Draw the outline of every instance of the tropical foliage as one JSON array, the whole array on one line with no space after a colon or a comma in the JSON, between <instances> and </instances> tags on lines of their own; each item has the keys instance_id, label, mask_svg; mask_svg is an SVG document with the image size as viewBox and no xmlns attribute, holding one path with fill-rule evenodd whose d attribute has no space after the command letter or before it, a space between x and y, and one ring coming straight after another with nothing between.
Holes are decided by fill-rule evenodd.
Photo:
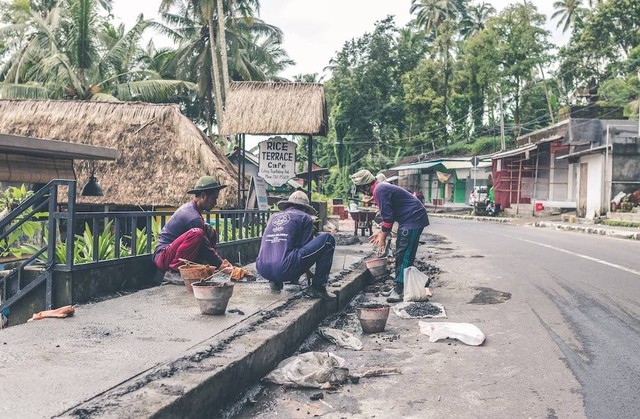
<instances>
[{"instance_id":1,"label":"tropical foliage","mask_svg":"<svg viewBox=\"0 0 640 419\"><path fill-rule=\"evenodd\" d=\"M115 235L112 228L114 221L109 221L105 226L101 233L97 233L97 243L95 242L93 233L88 223L85 223L85 227L82 235L75 235L74 241L73 258L74 264L90 263L94 261L94 252L98 262L116 258L116 246L119 246L120 258L134 255L130 245L132 237L126 236L121 237L120 242L116 244ZM136 229L136 242L135 255L140 255L147 254L147 237L146 228L141 229ZM42 247L31 243L26 243L17 248L12 249L12 254L19 257L25 254L34 254L40 251ZM67 260L67 242L57 243L54 251L56 263L65 264ZM153 219L152 224L152 234L151 249L155 249L160 228L157 222ZM44 252L37 260L43 263L48 263L48 256ZM44 244L46 246L48 242L47 234L45 229Z\"/></svg>"},{"instance_id":2,"label":"tropical foliage","mask_svg":"<svg viewBox=\"0 0 640 419\"><path fill-rule=\"evenodd\" d=\"M516 137L556 122L562 106L606 104L623 106L628 117L636 118L640 108L638 70L640 66L640 0L554 0L551 16L541 14L532 1L515 1L498 11L487 0L403 0L415 19L399 28L391 16L378 21L370 31L346 42L327 65L326 74L298 74L293 80L309 82L324 81L329 113L329 134L314 144L314 161L331 172L323 193L340 196L347 194L350 173L363 166L378 172L414 154L443 155L492 152L512 145ZM112 0L5 0L0 5L0 97L36 97L76 99L169 101L180 103L184 112L213 135L222 121L227 85L232 80L282 80L282 71L294 63L282 48L283 31L261 20L259 0L161 0L161 22L150 22L140 18L131 30L111 23ZM168 49L139 44L148 30L166 34L175 44ZM566 34L568 42L560 48L552 44L547 20ZM302 141L299 156L306 156Z\"/></svg>"},{"instance_id":3,"label":"tropical foliage","mask_svg":"<svg viewBox=\"0 0 640 419\"><path fill-rule=\"evenodd\" d=\"M139 46L143 33L151 23L140 17L134 27L126 32L123 25L114 28L107 14L111 11L112 0L86 0L30 1L15 0L4 5L2 19L7 25L0 29L0 33L6 41L0 50L0 98L39 98L83 100L139 100L151 102L174 101L195 87L192 83L165 78L144 63L142 51Z\"/></svg>"}]
</instances>

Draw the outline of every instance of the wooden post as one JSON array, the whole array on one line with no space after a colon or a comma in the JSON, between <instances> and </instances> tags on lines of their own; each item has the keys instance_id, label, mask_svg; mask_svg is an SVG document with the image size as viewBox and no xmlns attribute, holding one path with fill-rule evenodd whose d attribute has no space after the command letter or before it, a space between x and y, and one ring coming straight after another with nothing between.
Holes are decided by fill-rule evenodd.
<instances>
[{"instance_id":1,"label":"wooden post","mask_svg":"<svg viewBox=\"0 0 640 419\"><path fill-rule=\"evenodd\" d=\"M307 141L308 149L307 161L308 165L308 178L307 193L310 203L312 200L311 190L312 178L312 171L313 157L312 140L312 136L308 136L308 143Z\"/></svg>"},{"instance_id":2,"label":"wooden post","mask_svg":"<svg viewBox=\"0 0 640 419\"><path fill-rule=\"evenodd\" d=\"M521 188L522 168L522 158L519 163L518 183L517 197L516 208L516 215L520 214L519 213L519 205Z\"/></svg>"}]
</instances>

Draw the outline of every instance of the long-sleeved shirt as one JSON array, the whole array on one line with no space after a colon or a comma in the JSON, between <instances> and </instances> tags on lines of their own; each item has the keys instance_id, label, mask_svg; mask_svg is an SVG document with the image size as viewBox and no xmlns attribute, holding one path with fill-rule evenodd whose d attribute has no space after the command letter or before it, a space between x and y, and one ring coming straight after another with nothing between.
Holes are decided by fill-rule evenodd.
<instances>
[{"instance_id":1,"label":"long-sleeved shirt","mask_svg":"<svg viewBox=\"0 0 640 419\"><path fill-rule=\"evenodd\" d=\"M382 220L381 227L382 231L386 232L390 232L394 222L398 222L400 228L411 229L423 228L429 225L428 215L424 204L417 199L413 194L406 190L393 184L385 183L375 183L373 193L374 200L379 209Z\"/></svg>"},{"instance_id":2,"label":"long-sleeved shirt","mask_svg":"<svg viewBox=\"0 0 640 419\"><path fill-rule=\"evenodd\" d=\"M191 201L179 207L164 226L159 234L158 243L154 252L154 257L161 250L169 245L184 233L193 228L199 228L203 230L208 241L207 247L211 253L213 262L217 266L222 262L223 258L217 251L215 247L217 243L217 232L206 224L195 202Z\"/></svg>"},{"instance_id":3,"label":"long-sleeved shirt","mask_svg":"<svg viewBox=\"0 0 640 419\"><path fill-rule=\"evenodd\" d=\"M256 262L256 267L259 273L265 278L272 281L284 281L292 279L287 277L287 273L297 271L299 259L295 257L296 251L313 239L313 220L310 215L296 208L291 207L283 211L275 214L270 218L262 238L260 249Z\"/></svg>"}]
</instances>

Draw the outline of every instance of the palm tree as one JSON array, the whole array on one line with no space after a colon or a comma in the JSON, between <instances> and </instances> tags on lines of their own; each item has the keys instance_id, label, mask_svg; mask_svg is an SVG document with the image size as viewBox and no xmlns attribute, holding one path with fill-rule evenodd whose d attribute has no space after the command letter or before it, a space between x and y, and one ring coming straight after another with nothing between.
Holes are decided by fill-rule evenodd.
<instances>
[{"instance_id":1,"label":"palm tree","mask_svg":"<svg viewBox=\"0 0 640 419\"><path fill-rule=\"evenodd\" d=\"M198 86L198 99L199 103L197 113L207 125L210 134L214 121L211 115L216 114L215 123L220 124L218 109L223 106L215 97L217 93L213 62L211 58L209 20L194 6L193 1L173 1L173 10L160 13L164 24L154 24L157 29L172 39L179 46L168 65L167 72L183 79L195 82ZM247 2L236 1L231 13L237 13L225 17L226 65L229 79L240 80L278 80L277 74L285 68L293 63L281 47L283 37L280 29L251 16L252 9ZM221 72L219 80L224 78Z\"/></svg>"},{"instance_id":2,"label":"palm tree","mask_svg":"<svg viewBox=\"0 0 640 419\"><path fill-rule=\"evenodd\" d=\"M587 9L582 6L582 0L558 0L553 3L553 6L556 11L552 14L551 19L558 19L557 27L563 26L563 33L565 32L580 19L582 15ZM591 7L592 1L589 0L589 3Z\"/></svg>"},{"instance_id":3,"label":"palm tree","mask_svg":"<svg viewBox=\"0 0 640 419\"><path fill-rule=\"evenodd\" d=\"M410 9L410 13L416 15L416 24L424 29L426 33L434 38L439 34L439 31L444 22L457 16L457 5L455 1L449 0L412 0Z\"/></svg>"},{"instance_id":4,"label":"palm tree","mask_svg":"<svg viewBox=\"0 0 640 419\"><path fill-rule=\"evenodd\" d=\"M259 0L227 0L225 5L225 0L162 0L159 11L168 12L172 7L177 6L182 10L189 10L205 20L209 39L208 46L210 50L211 67L210 68L213 81L216 121L219 126L222 122L226 89L229 83L228 55L228 47L226 37L227 33L226 29L228 18L240 15L246 18L252 18L259 8ZM214 35L217 27L218 36Z\"/></svg>"},{"instance_id":5,"label":"palm tree","mask_svg":"<svg viewBox=\"0 0 640 419\"><path fill-rule=\"evenodd\" d=\"M461 21L461 33L465 39L474 35L484 29L486 23L489 18L496 13L496 9L488 3L484 2L483 3L469 7Z\"/></svg>"},{"instance_id":6,"label":"palm tree","mask_svg":"<svg viewBox=\"0 0 640 419\"><path fill-rule=\"evenodd\" d=\"M67 0L62 4L52 1L39 3L54 6L48 11L44 6L39 9L24 8L16 17L16 21L22 23L23 31L14 33L24 36L25 42L14 42L11 54L0 74L0 98L57 98L91 100L128 100L163 101L180 90L194 88L192 84L177 80L162 80L158 74L138 66L139 49L137 45L149 23L140 18L132 29L126 33L123 26L116 28L99 16L99 9L110 10L111 0Z\"/></svg>"},{"instance_id":7,"label":"palm tree","mask_svg":"<svg viewBox=\"0 0 640 419\"><path fill-rule=\"evenodd\" d=\"M464 0L412 0L410 11L412 14L416 14L416 25L423 28L428 39L432 39L438 46L438 52L445 64L444 79L444 89L443 114L447 119L448 115L449 80L451 75L451 50L453 43L454 29L458 24L457 20L460 16L464 16L466 13ZM446 129L443 134L445 138L445 144L448 142Z\"/></svg>"}]
</instances>

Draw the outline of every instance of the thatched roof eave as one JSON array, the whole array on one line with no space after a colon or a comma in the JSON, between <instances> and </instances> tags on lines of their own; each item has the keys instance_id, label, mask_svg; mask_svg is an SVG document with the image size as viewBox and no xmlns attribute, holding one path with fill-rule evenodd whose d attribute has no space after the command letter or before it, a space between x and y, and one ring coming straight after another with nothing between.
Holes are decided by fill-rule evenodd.
<instances>
[{"instance_id":1,"label":"thatched roof eave","mask_svg":"<svg viewBox=\"0 0 640 419\"><path fill-rule=\"evenodd\" d=\"M316 83L286 83L264 82L233 82L230 86L227 95L222 127L220 131L221 135L249 134L254 135L284 135L327 136L327 111L323 85Z\"/></svg>"}]
</instances>

